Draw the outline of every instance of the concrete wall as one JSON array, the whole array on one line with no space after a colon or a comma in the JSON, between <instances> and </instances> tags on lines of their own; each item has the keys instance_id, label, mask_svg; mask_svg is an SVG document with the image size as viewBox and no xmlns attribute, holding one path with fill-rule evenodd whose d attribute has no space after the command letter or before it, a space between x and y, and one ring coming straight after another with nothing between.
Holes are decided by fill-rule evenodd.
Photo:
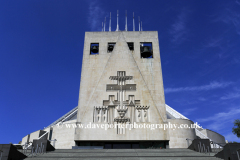
<instances>
[{"instance_id":1,"label":"concrete wall","mask_svg":"<svg viewBox=\"0 0 240 160\"><path fill-rule=\"evenodd\" d=\"M42 130L37 130L39 131L36 131L30 134L30 136L29 141L32 142L33 142L33 139L37 139L46 132Z\"/></svg>"},{"instance_id":2,"label":"concrete wall","mask_svg":"<svg viewBox=\"0 0 240 160\"><path fill-rule=\"evenodd\" d=\"M22 140L21 145L25 145L26 141L28 144L30 135L28 135L22 138Z\"/></svg>"},{"instance_id":3,"label":"concrete wall","mask_svg":"<svg viewBox=\"0 0 240 160\"><path fill-rule=\"evenodd\" d=\"M47 138L49 141L50 131L50 127L46 128L42 131L44 131L48 132Z\"/></svg>"},{"instance_id":4,"label":"concrete wall","mask_svg":"<svg viewBox=\"0 0 240 160\"><path fill-rule=\"evenodd\" d=\"M38 131L33 132L26 136L22 138L22 142L21 145L24 145L26 141L28 143L29 142L33 142L33 139L37 139L45 133L47 131L42 130L38 130ZM47 136L49 135L47 135L43 137L43 139L47 139Z\"/></svg>"},{"instance_id":5,"label":"concrete wall","mask_svg":"<svg viewBox=\"0 0 240 160\"><path fill-rule=\"evenodd\" d=\"M212 131L208 129L205 129L201 130L202 133L208 137L213 141L220 144L226 144L225 139L225 137L216 132Z\"/></svg>"},{"instance_id":6,"label":"concrete wall","mask_svg":"<svg viewBox=\"0 0 240 160\"><path fill-rule=\"evenodd\" d=\"M61 125L57 126L58 125L53 126L52 140L56 139L55 146L56 149L72 149L72 146L75 146L74 136L75 130L75 128L71 126L70 128L66 127L66 124L73 125L71 124L76 124L76 120L74 120L65 122ZM53 142L50 143L53 145Z\"/></svg>"},{"instance_id":7,"label":"concrete wall","mask_svg":"<svg viewBox=\"0 0 240 160\"><path fill-rule=\"evenodd\" d=\"M173 129L169 129L170 142L169 143L169 148L188 148L187 140L185 139L195 139L196 137L195 129L193 128L176 128L175 130ZM186 119L168 119L168 123L169 122L172 124L176 124L177 126L184 125L190 126L195 123L190 120Z\"/></svg>"},{"instance_id":8,"label":"concrete wall","mask_svg":"<svg viewBox=\"0 0 240 160\"><path fill-rule=\"evenodd\" d=\"M127 81L127 84L136 84L137 88L136 91L126 92L124 95L124 100L128 99L129 95L134 95L136 100L140 100L140 106L150 106L149 110L150 114L148 124L163 124L167 122L166 113L161 66L159 44L157 31L129 32L119 31L121 32L85 32L85 38L83 60L82 67L80 87L77 122L86 125L93 121L93 114L94 106L103 106L103 100L108 100L110 95L114 95L116 100L118 96L117 92L106 92L106 84L116 84L116 81L110 80L109 77L117 75L117 71L125 71L127 76L133 76L132 80ZM99 129L76 129L75 140L169 140L168 131L144 129L140 130L135 129L127 131L124 135L117 134L116 129L108 129L107 131ZM152 42L153 52L153 58L146 59L140 57L140 42ZM90 43L99 43L99 55L90 55ZM116 42L114 49L111 53L107 53L107 46L109 42ZM134 42L134 51L130 51L126 42ZM107 124L102 122L101 124Z\"/></svg>"},{"instance_id":9,"label":"concrete wall","mask_svg":"<svg viewBox=\"0 0 240 160\"><path fill-rule=\"evenodd\" d=\"M40 130L34 132L33 131L30 135L29 141L32 142L33 142L33 139L35 139L39 138Z\"/></svg>"}]
</instances>

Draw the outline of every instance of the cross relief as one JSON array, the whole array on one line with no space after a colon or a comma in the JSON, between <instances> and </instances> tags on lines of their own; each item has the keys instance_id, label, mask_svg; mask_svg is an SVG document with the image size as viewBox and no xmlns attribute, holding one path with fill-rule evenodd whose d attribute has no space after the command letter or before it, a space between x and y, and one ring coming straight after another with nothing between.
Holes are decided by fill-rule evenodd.
<instances>
[{"instance_id":1,"label":"cross relief","mask_svg":"<svg viewBox=\"0 0 240 160\"><path fill-rule=\"evenodd\" d=\"M127 94L129 92L136 92L137 88L137 84L127 84L127 81L133 79L133 76L126 76L126 72L124 71L117 71L117 76L110 76L109 79L112 80L117 81L117 84L106 84L106 92L117 92L117 96L113 95L109 95L109 99L107 100L103 100L103 106L98 107L94 107L93 117L93 122L97 123L101 122L110 123L108 124L120 123L124 123L145 122L150 122L149 110L149 106L141 106L140 100L135 100L135 96Z\"/></svg>"}]
</instances>

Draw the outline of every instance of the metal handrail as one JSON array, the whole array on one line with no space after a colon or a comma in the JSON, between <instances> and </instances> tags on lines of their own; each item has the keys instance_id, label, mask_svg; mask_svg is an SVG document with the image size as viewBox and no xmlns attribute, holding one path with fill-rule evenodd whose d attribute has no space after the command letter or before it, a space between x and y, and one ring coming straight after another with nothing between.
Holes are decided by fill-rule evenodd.
<instances>
[{"instance_id":1,"label":"metal handrail","mask_svg":"<svg viewBox=\"0 0 240 160\"><path fill-rule=\"evenodd\" d=\"M29 147L32 146L33 143L32 142L28 142L32 144L30 144L26 147L24 147L25 152L24 150L25 153ZM48 132L47 130L44 134L37 139L38 141L40 139L48 133ZM24 146L26 146L27 143L26 142Z\"/></svg>"},{"instance_id":2,"label":"metal handrail","mask_svg":"<svg viewBox=\"0 0 240 160\"><path fill-rule=\"evenodd\" d=\"M198 147L199 152L201 153L205 153L205 154L209 153L210 156L210 153L209 146L205 147L205 144L201 144L201 142L199 142Z\"/></svg>"},{"instance_id":3,"label":"metal handrail","mask_svg":"<svg viewBox=\"0 0 240 160\"><path fill-rule=\"evenodd\" d=\"M223 147L224 147L225 143L217 143L213 141L211 141L211 145L212 144L215 151L215 152L220 152ZM218 150L219 151L217 151L217 150Z\"/></svg>"},{"instance_id":4,"label":"metal handrail","mask_svg":"<svg viewBox=\"0 0 240 160\"><path fill-rule=\"evenodd\" d=\"M28 150L27 149L32 145L32 142L27 143L26 141L25 145L29 144L27 147L26 145L24 149ZM30 143L31 143L31 144L30 145Z\"/></svg>"},{"instance_id":5,"label":"metal handrail","mask_svg":"<svg viewBox=\"0 0 240 160\"><path fill-rule=\"evenodd\" d=\"M209 153L210 156L210 150L209 146L205 147L205 144L201 144L201 143L200 141L197 145L199 153L200 152L201 153L205 152L206 153L204 154ZM225 147L220 144L222 143L217 143L213 141L210 141L210 144L217 145L218 145L219 150L221 145L221 148ZM195 139L191 139L187 138L186 141L187 139L188 148L190 146L189 141L189 140L193 141ZM240 153L240 148L239 151Z\"/></svg>"},{"instance_id":6,"label":"metal handrail","mask_svg":"<svg viewBox=\"0 0 240 160\"><path fill-rule=\"evenodd\" d=\"M209 155L210 155L210 151L209 146L207 146Z\"/></svg>"},{"instance_id":7,"label":"metal handrail","mask_svg":"<svg viewBox=\"0 0 240 160\"><path fill-rule=\"evenodd\" d=\"M171 112L179 117L179 118L184 119L188 119L188 118L184 116L172 108L166 104L165 107L166 105L166 110L169 112Z\"/></svg>"},{"instance_id":8,"label":"metal handrail","mask_svg":"<svg viewBox=\"0 0 240 160\"><path fill-rule=\"evenodd\" d=\"M221 144L226 144L224 143L217 143L215 142L211 139L205 135L200 131L195 128L195 131L205 138L211 140L209 141L213 143L210 144L213 144L213 147L211 148L221 148L225 146ZM215 144L215 147L214 146Z\"/></svg>"},{"instance_id":9,"label":"metal handrail","mask_svg":"<svg viewBox=\"0 0 240 160\"><path fill-rule=\"evenodd\" d=\"M212 140L209 138L200 131L195 128L195 131L205 138L208 139Z\"/></svg>"},{"instance_id":10,"label":"metal handrail","mask_svg":"<svg viewBox=\"0 0 240 160\"><path fill-rule=\"evenodd\" d=\"M60 122L62 122L66 119L71 115L73 115L73 111L75 114L77 110L78 112L78 106L74 108L63 116L61 117L57 120L53 122L53 123L46 127L47 128L48 128L55 125Z\"/></svg>"},{"instance_id":11,"label":"metal handrail","mask_svg":"<svg viewBox=\"0 0 240 160\"><path fill-rule=\"evenodd\" d=\"M210 142L219 146L219 147L223 147L227 144L223 143L217 143L213 141L210 141Z\"/></svg>"},{"instance_id":12,"label":"metal handrail","mask_svg":"<svg viewBox=\"0 0 240 160\"><path fill-rule=\"evenodd\" d=\"M40 147L37 143L37 147L36 148L32 147L31 153L32 157L35 156L37 156L37 154L43 154L44 152L44 147L45 147L43 143L42 142Z\"/></svg>"},{"instance_id":13,"label":"metal handrail","mask_svg":"<svg viewBox=\"0 0 240 160\"><path fill-rule=\"evenodd\" d=\"M22 145L23 147L22 153L27 154L27 151L30 146L32 146L32 142L28 142L28 144L26 141L24 145ZM30 153L29 156L31 153L30 151ZM31 144L30 145L30 143L31 143Z\"/></svg>"},{"instance_id":14,"label":"metal handrail","mask_svg":"<svg viewBox=\"0 0 240 160\"><path fill-rule=\"evenodd\" d=\"M40 139L48 133L50 132L46 131L43 135L38 138L38 141Z\"/></svg>"}]
</instances>

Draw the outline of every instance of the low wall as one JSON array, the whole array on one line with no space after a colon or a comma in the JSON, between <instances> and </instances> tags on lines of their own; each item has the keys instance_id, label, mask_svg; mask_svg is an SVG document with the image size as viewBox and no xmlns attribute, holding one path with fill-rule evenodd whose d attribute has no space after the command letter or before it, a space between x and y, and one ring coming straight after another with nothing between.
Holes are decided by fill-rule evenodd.
<instances>
[{"instance_id":1,"label":"low wall","mask_svg":"<svg viewBox=\"0 0 240 160\"><path fill-rule=\"evenodd\" d=\"M52 136L52 140L56 139L57 141L55 143L55 148L58 149L72 149L72 146L75 146L74 136L75 132L75 128L74 127L66 128L66 125L64 125L58 126L56 125L52 127L53 129ZM75 120L71 120L73 121L68 121L62 124L70 123L71 124L75 124L73 123L77 121Z\"/></svg>"},{"instance_id":2,"label":"low wall","mask_svg":"<svg viewBox=\"0 0 240 160\"><path fill-rule=\"evenodd\" d=\"M170 139L169 144L169 148L188 148L187 140L185 139L196 139L196 135L195 130L194 128L176 128L175 130L173 129L169 129L169 135ZM194 124L193 121L186 119L168 119L168 123L169 122L172 124L177 124L177 126L180 126L181 124L191 126L191 124Z\"/></svg>"},{"instance_id":3,"label":"low wall","mask_svg":"<svg viewBox=\"0 0 240 160\"><path fill-rule=\"evenodd\" d=\"M213 141L220 144L226 144L225 139L225 137L216 132L213 131L208 129L205 129L201 130L202 133L208 137Z\"/></svg>"},{"instance_id":4,"label":"low wall","mask_svg":"<svg viewBox=\"0 0 240 160\"><path fill-rule=\"evenodd\" d=\"M25 145L26 141L28 144L30 136L31 135L28 135L22 138L22 140L21 145Z\"/></svg>"}]
</instances>

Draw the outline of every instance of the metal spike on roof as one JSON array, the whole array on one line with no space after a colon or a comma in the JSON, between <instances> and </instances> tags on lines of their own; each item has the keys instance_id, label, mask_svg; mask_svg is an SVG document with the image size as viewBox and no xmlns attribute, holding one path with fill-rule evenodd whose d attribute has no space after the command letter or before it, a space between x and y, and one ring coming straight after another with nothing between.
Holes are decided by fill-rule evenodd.
<instances>
[{"instance_id":1,"label":"metal spike on roof","mask_svg":"<svg viewBox=\"0 0 240 160\"><path fill-rule=\"evenodd\" d=\"M134 15L134 11L133 13L133 31L135 31L135 26Z\"/></svg>"},{"instance_id":2,"label":"metal spike on roof","mask_svg":"<svg viewBox=\"0 0 240 160\"><path fill-rule=\"evenodd\" d=\"M125 22L125 31L128 31L127 26L127 11L126 9Z\"/></svg>"},{"instance_id":3,"label":"metal spike on roof","mask_svg":"<svg viewBox=\"0 0 240 160\"><path fill-rule=\"evenodd\" d=\"M119 31L118 18L119 14L117 9L117 26L116 31Z\"/></svg>"},{"instance_id":4,"label":"metal spike on roof","mask_svg":"<svg viewBox=\"0 0 240 160\"><path fill-rule=\"evenodd\" d=\"M110 15L109 26L109 31L111 31L111 13L110 11Z\"/></svg>"}]
</instances>

